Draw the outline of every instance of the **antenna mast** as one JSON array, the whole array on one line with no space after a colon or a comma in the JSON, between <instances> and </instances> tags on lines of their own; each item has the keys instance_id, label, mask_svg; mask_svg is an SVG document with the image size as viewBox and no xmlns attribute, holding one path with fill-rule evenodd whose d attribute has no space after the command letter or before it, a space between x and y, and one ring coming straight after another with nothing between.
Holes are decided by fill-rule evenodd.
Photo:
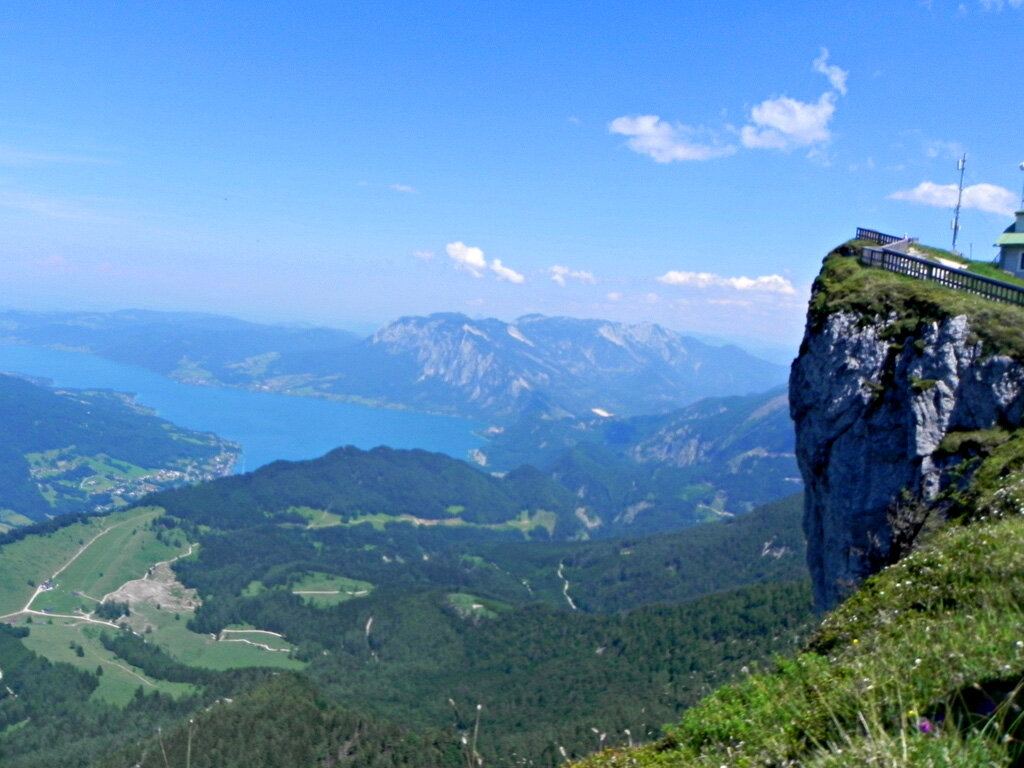
<instances>
[{"instance_id":1,"label":"antenna mast","mask_svg":"<svg viewBox=\"0 0 1024 768\"><path fill-rule=\"evenodd\" d=\"M1024 210L1024 184L1022 184L1022 190L1021 197L1020 210ZM1019 166L1020 170L1024 171L1024 161Z\"/></svg>"},{"instance_id":2,"label":"antenna mast","mask_svg":"<svg viewBox=\"0 0 1024 768\"><path fill-rule=\"evenodd\" d=\"M966 160L966 152L958 162L958 169L960 172L957 201L954 212L954 219L952 223L953 236L952 237L952 252L956 253L956 244L959 228L959 218L961 207L964 175Z\"/></svg>"}]
</instances>

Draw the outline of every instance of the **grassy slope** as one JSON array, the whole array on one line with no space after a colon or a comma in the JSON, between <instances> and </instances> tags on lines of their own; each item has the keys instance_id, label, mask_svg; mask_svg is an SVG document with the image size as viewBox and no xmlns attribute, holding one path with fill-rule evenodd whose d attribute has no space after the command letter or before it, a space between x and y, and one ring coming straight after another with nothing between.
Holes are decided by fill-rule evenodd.
<instances>
[{"instance_id":1,"label":"grassy slope","mask_svg":"<svg viewBox=\"0 0 1024 768\"><path fill-rule=\"evenodd\" d=\"M54 588L40 593L31 603L32 610L68 614L93 611L101 598L128 581L141 578L153 564L184 554L188 545L179 537L173 546L160 542L148 524L162 513L162 509L150 507L128 510L78 523L45 536L32 536L4 546L0 560L0 607L5 615L22 609L34 591L29 581L40 584L75 557L54 580ZM53 662L66 662L91 673L101 666L104 671L93 697L121 705L128 704L137 688L179 696L195 691L192 685L156 680L118 659L99 642L100 633L109 628L77 619L49 618L35 615L25 645ZM224 642L189 631L186 625L193 612L182 610L179 615L151 604L137 605L128 621L139 633L150 627L146 637L189 665L217 670L254 666L300 669L306 665L289 658L287 653L270 652L258 646L241 642ZM239 634L232 639L247 639L274 647L291 647L280 641ZM28 626L26 613L11 619L20 626Z\"/></svg>"},{"instance_id":2,"label":"grassy slope","mask_svg":"<svg viewBox=\"0 0 1024 768\"><path fill-rule=\"evenodd\" d=\"M35 588L29 581L39 584L46 580L78 551L84 544L108 528L137 517L141 519L147 514L138 507L128 511L90 519L86 522L72 525L42 536L33 536L2 546L0 561L0 616L20 610L31 596Z\"/></svg>"},{"instance_id":3,"label":"grassy slope","mask_svg":"<svg viewBox=\"0 0 1024 768\"><path fill-rule=\"evenodd\" d=\"M620 766L870 765L1009 765L1017 743L1003 738L1009 731L1020 739L1019 711L1011 700L1024 679L1024 520L1017 516L942 529L927 546L865 582L860 591L828 617L804 654L778 662L774 669L721 689L688 712L667 738L641 749L594 756L582 764L590 768Z\"/></svg>"},{"instance_id":4,"label":"grassy slope","mask_svg":"<svg viewBox=\"0 0 1024 768\"><path fill-rule=\"evenodd\" d=\"M981 462L968 489L955 499L964 524L948 524L905 559L867 580L858 592L827 617L804 652L715 692L693 709L661 741L636 749L609 750L583 761L581 768L672 766L863 766L1015 765L1024 760L1024 574L1024 430L1016 430ZM907 331L926 321L966 313L987 349L1021 358L1024 344L1020 310L876 270L862 269L853 259L827 259L809 313L812 327L832 311L854 309L869 317L899 312Z\"/></svg>"}]
</instances>

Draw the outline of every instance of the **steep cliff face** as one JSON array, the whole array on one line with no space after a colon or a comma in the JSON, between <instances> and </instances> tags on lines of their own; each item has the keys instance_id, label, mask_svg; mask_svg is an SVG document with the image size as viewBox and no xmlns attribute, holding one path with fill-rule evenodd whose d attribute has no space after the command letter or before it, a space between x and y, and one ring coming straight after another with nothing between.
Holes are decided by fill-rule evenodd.
<instances>
[{"instance_id":1,"label":"steep cliff face","mask_svg":"<svg viewBox=\"0 0 1024 768\"><path fill-rule=\"evenodd\" d=\"M836 283L819 278L800 355L792 366L790 384L791 413L796 427L796 454L806 487L804 527L808 542L808 559L818 608L832 608L865 577L899 558L912 543L938 494L964 470L963 456L952 455L944 439L956 433L1020 425L1024 403L1024 366L990 342L993 319L983 305L978 316L952 291L882 273L878 285L846 285L838 301ZM999 322L1024 321L1024 314L1009 307L995 309ZM914 291L928 292L927 301L915 301ZM942 308L943 296L934 291L949 293L949 307ZM846 262L844 270L868 271ZM879 293L855 295L873 288Z\"/></svg>"}]
</instances>

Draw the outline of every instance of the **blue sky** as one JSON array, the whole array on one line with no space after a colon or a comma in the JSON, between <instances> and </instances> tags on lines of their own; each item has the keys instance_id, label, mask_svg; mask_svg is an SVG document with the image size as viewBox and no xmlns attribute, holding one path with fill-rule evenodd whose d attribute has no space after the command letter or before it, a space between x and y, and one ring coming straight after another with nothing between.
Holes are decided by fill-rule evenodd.
<instances>
[{"instance_id":1,"label":"blue sky","mask_svg":"<svg viewBox=\"0 0 1024 768\"><path fill-rule=\"evenodd\" d=\"M800 337L807 291L825 253L862 226L919 236L926 243L949 246L950 196L959 152L967 152L967 195L959 246L984 259L1019 202L1024 174L1024 93L1021 89L1024 0L786 3L783 11L761 3L552 2L282 3L34 3L0 0L0 255L8 308L135 308L221 312L257 320L367 325L406 315L450 310L509 319L531 312L662 323L678 330L791 345Z\"/></svg>"}]
</instances>

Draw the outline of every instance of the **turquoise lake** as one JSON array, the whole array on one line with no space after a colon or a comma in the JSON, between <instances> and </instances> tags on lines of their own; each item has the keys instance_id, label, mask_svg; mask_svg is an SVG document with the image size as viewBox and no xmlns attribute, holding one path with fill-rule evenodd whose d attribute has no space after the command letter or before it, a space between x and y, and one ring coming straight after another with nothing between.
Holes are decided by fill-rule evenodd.
<instances>
[{"instance_id":1,"label":"turquoise lake","mask_svg":"<svg viewBox=\"0 0 1024 768\"><path fill-rule=\"evenodd\" d=\"M277 459L298 460L317 457L338 446L351 445L364 449L385 445L397 448L422 448L466 460L469 451L485 442L472 432L484 426L470 420L389 409L375 408L334 401L255 392L231 388L184 385L145 369L109 361L93 355L20 345L0 344L0 371L49 378L56 386L72 388L100 388L135 394L138 403L156 411L160 417L186 428L214 433L243 446L243 457L235 467L236 472L249 471Z\"/></svg>"}]
</instances>

